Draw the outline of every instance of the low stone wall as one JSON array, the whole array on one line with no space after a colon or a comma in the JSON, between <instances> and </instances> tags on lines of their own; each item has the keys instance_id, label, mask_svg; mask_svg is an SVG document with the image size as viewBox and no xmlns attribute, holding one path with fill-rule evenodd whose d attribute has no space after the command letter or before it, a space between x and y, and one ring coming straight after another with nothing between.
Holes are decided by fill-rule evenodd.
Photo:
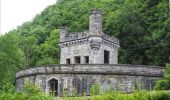
<instances>
[{"instance_id":1,"label":"low stone wall","mask_svg":"<svg viewBox=\"0 0 170 100\"><path fill-rule=\"evenodd\" d=\"M40 66L32 68L27 68L29 69L22 70L16 73L16 79L20 78L21 77L36 75L41 74L103 74L120 75L138 76L146 76L157 77L161 77L163 76L164 68L162 67L154 66L136 65L130 65L118 64L114 65L106 64L72 64L68 65L64 64L59 64L61 65L48 65Z\"/></svg>"},{"instance_id":2,"label":"low stone wall","mask_svg":"<svg viewBox=\"0 0 170 100\"><path fill-rule=\"evenodd\" d=\"M107 88L117 89L128 92L132 92L134 90L138 83L142 84L142 88L147 89L153 88L157 80L161 79L163 76L164 72L164 68L162 67L153 66L135 65L123 65L119 64L115 65L99 64L82 64L76 65L78 64L67 65L63 64L65 65L60 64L62 65L46 65L22 70L16 73L16 86L17 90L22 90L25 83L27 82L31 82L38 85L41 89L48 93L50 92L49 80L54 79L56 79L58 83L57 95L62 96L64 91L66 90L69 95L73 95L74 91L75 92L81 95L81 94L86 93L86 95L90 95L90 86L98 81L101 85L101 91L105 92Z\"/></svg>"}]
</instances>

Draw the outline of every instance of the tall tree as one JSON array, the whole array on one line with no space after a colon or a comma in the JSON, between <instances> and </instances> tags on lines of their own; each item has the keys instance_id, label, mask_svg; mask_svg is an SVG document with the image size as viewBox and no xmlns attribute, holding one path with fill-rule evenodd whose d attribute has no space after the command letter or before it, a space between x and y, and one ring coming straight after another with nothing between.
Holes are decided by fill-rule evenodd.
<instances>
[{"instance_id":1,"label":"tall tree","mask_svg":"<svg viewBox=\"0 0 170 100\"><path fill-rule=\"evenodd\" d=\"M22 54L19 48L18 49L18 45L20 37L15 33L9 33L5 35L0 37L0 91L8 91L11 87L11 83L14 83L15 76L16 70L22 67L23 63L22 64L23 60L21 58Z\"/></svg>"},{"instance_id":2,"label":"tall tree","mask_svg":"<svg viewBox=\"0 0 170 100\"><path fill-rule=\"evenodd\" d=\"M40 56L39 45L37 45L37 40L35 36L26 36L28 37L23 36L20 42L20 47L24 55L23 58L25 58L25 63L24 61L25 65L26 66L34 66L39 58Z\"/></svg>"}]
</instances>

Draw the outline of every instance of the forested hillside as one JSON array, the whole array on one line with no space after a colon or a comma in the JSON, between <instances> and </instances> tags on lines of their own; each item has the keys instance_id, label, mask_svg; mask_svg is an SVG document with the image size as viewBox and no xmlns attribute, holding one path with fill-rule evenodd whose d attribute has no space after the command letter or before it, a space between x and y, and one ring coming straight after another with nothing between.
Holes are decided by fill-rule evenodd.
<instances>
[{"instance_id":1,"label":"forested hillside","mask_svg":"<svg viewBox=\"0 0 170 100\"><path fill-rule=\"evenodd\" d=\"M104 32L116 37L119 38L121 47L119 51L119 63L126 64L135 64L156 65L163 66L167 63L170 63L170 17L168 17L168 0L59 0L56 4L48 7L40 14L35 16L35 17L31 22L27 22L20 26L15 30L13 30L0 37L0 91L9 91L9 87L11 89L13 83L15 79L15 72L19 69L31 66L46 64L55 64L59 63L60 56L60 50L58 45L59 41L59 28L62 26L68 26L70 32L75 31L79 31L88 30L88 23L89 13L91 9L98 9L102 10L104 19L103 22L103 30Z\"/></svg>"}]
</instances>

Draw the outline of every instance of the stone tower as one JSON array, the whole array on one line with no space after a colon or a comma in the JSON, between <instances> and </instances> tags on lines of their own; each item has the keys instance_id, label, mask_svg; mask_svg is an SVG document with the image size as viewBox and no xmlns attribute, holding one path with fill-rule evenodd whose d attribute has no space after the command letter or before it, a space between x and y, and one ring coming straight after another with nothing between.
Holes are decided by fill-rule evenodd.
<instances>
[{"instance_id":1,"label":"stone tower","mask_svg":"<svg viewBox=\"0 0 170 100\"><path fill-rule=\"evenodd\" d=\"M68 32L66 27L62 27L60 31L60 44L59 44L61 49L60 64L117 64L118 62L118 50L120 46L119 45L119 40L116 38L109 36L102 31L102 14L100 10L92 10L90 14L89 23L89 31L80 32L76 32L70 33Z\"/></svg>"},{"instance_id":2,"label":"stone tower","mask_svg":"<svg viewBox=\"0 0 170 100\"><path fill-rule=\"evenodd\" d=\"M102 29L102 15L100 10L92 10L90 14L89 23L89 29L90 35L94 36L98 35L102 35L103 34Z\"/></svg>"}]
</instances>

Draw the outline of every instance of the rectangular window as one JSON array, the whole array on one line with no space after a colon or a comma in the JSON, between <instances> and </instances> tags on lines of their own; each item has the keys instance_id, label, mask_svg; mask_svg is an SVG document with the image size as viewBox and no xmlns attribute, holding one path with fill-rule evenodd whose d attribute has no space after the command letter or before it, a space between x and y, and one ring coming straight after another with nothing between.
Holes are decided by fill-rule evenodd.
<instances>
[{"instance_id":1,"label":"rectangular window","mask_svg":"<svg viewBox=\"0 0 170 100\"><path fill-rule=\"evenodd\" d=\"M70 64L70 59L66 59L66 64Z\"/></svg>"},{"instance_id":2,"label":"rectangular window","mask_svg":"<svg viewBox=\"0 0 170 100\"><path fill-rule=\"evenodd\" d=\"M84 56L85 64L88 64L89 62L89 56Z\"/></svg>"},{"instance_id":3,"label":"rectangular window","mask_svg":"<svg viewBox=\"0 0 170 100\"><path fill-rule=\"evenodd\" d=\"M104 64L109 64L110 52L106 50L104 50Z\"/></svg>"},{"instance_id":4,"label":"rectangular window","mask_svg":"<svg viewBox=\"0 0 170 100\"><path fill-rule=\"evenodd\" d=\"M75 59L75 64L80 64L81 61L80 56L76 56Z\"/></svg>"}]
</instances>

